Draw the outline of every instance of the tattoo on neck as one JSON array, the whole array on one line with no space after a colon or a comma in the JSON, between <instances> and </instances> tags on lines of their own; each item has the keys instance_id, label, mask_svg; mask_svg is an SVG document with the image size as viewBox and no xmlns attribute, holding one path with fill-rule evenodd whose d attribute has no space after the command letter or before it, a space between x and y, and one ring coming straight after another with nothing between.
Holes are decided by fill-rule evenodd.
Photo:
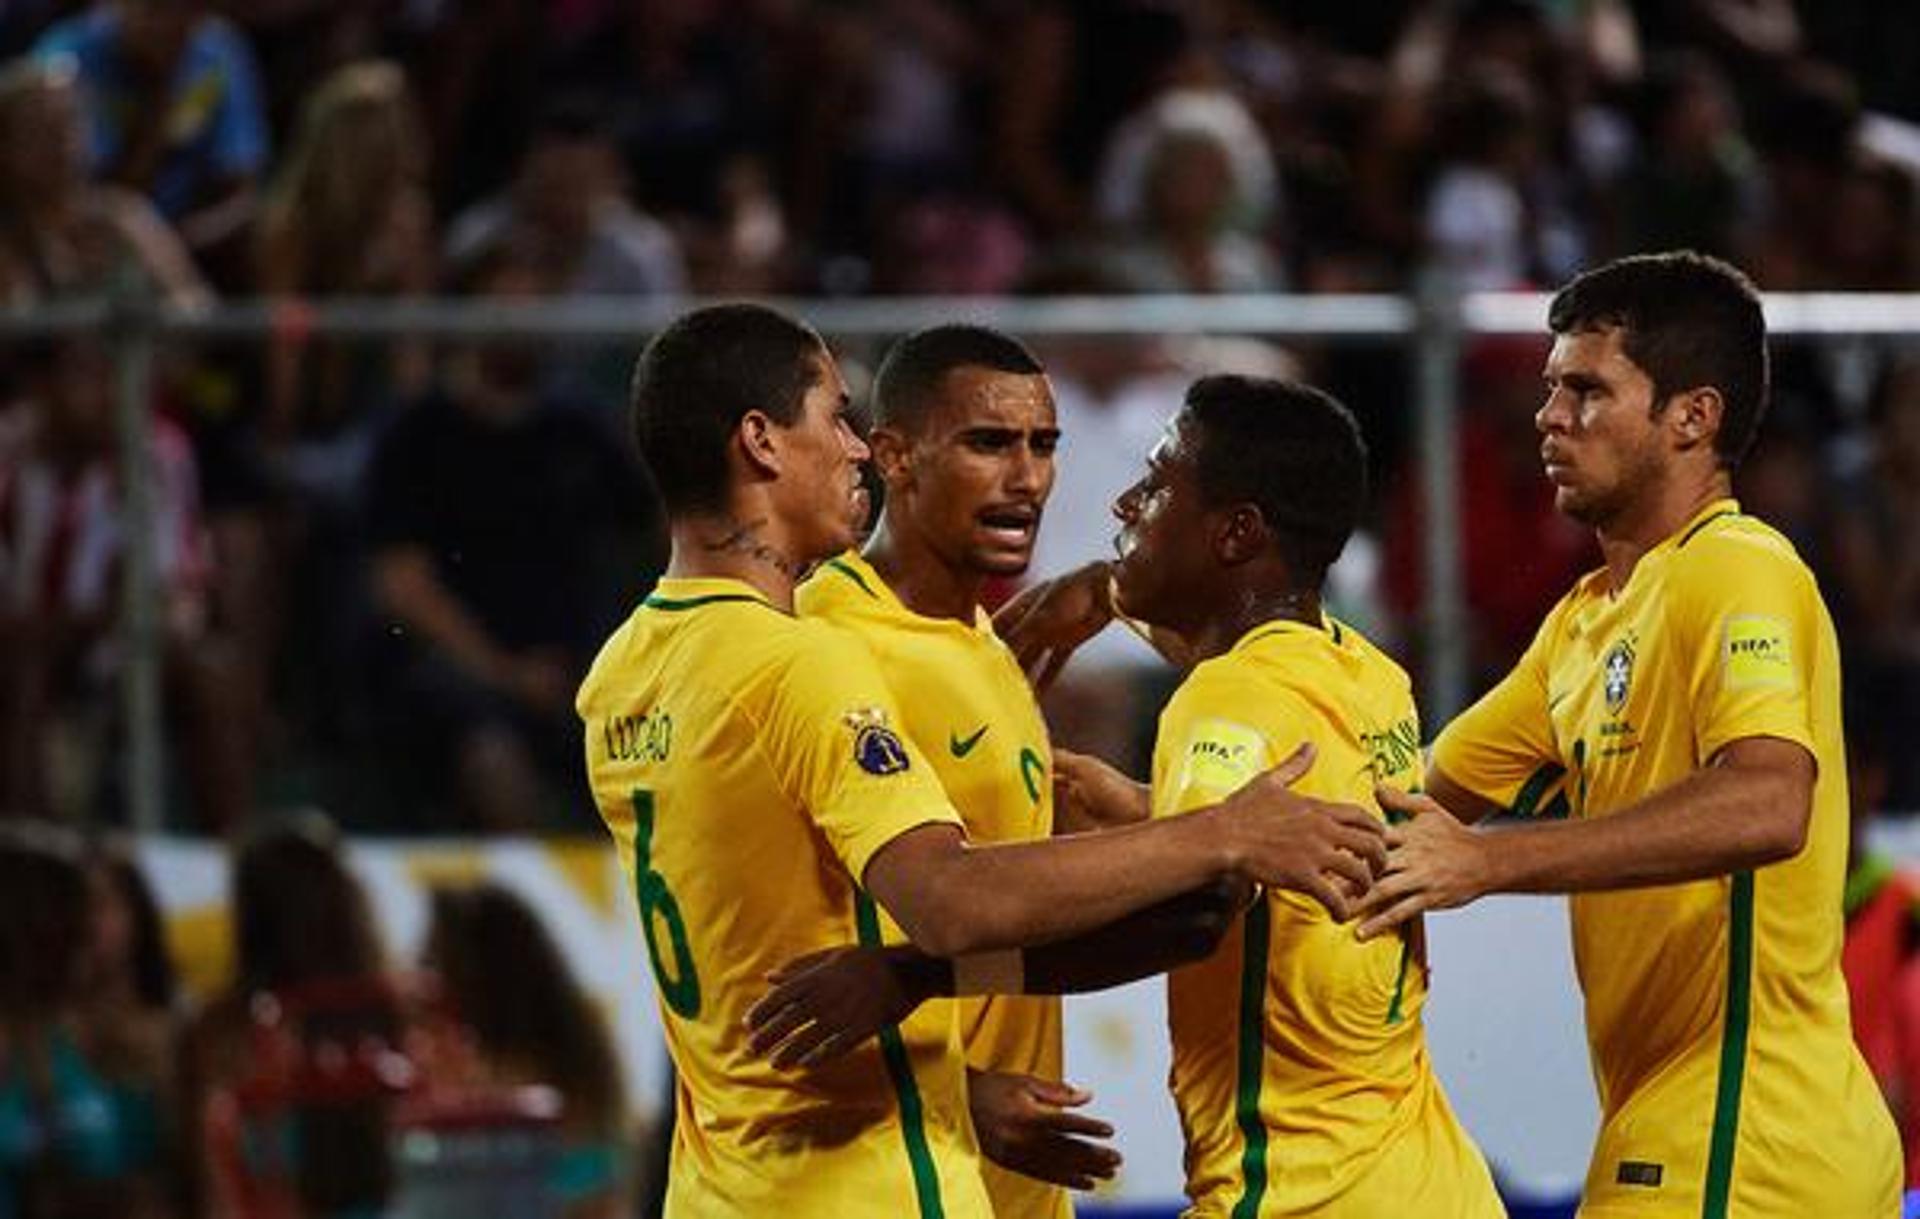
<instances>
[{"instance_id":1,"label":"tattoo on neck","mask_svg":"<svg viewBox=\"0 0 1920 1219\"><path fill-rule=\"evenodd\" d=\"M742 524L728 522L732 526L726 534L717 540L703 543L703 549L710 553L735 553L769 565L790 579L797 579L797 565L761 539L758 532L767 522L762 518Z\"/></svg>"}]
</instances>

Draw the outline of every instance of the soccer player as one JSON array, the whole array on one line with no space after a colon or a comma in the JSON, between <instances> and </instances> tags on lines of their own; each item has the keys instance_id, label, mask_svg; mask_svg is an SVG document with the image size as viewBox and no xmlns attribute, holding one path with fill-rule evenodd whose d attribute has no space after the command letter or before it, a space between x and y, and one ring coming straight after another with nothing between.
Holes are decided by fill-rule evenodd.
<instances>
[{"instance_id":1,"label":"soccer player","mask_svg":"<svg viewBox=\"0 0 1920 1219\"><path fill-rule=\"evenodd\" d=\"M974 847L922 756L898 734L899 708L859 641L829 625L791 617L794 583L807 566L847 548L864 509L857 468L868 452L848 426L846 386L817 334L767 307L729 304L690 312L655 337L638 360L633 387L634 434L667 510L673 549L666 577L605 644L578 695L591 787L633 881L678 1087L669 1216L977 1217L988 1214L951 1023L933 1038L904 1029L802 1078L780 1072L750 1054L741 1022L764 974L786 959L856 939L877 940L883 908L916 944L936 955L971 954L1071 935L1208 883L1236 877L1310 892L1343 913L1349 886L1364 886L1384 851L1367 813L1288 791L1312 759L1300 755L1193 819L1044 842Z\"/></svg>"},{"instance_id":2,"label":"soccer player","mask_svg":"<svg viewBox=\"0 0 1920 1219\"><path fill-rule=\"evenodd\" d=\"M1392 832L1395 864L1366 901L1365 935L1495 892L1570 892L1574 945L1603 1120L1586 1181L1583 1215L1883 1219L1900 1213L1901 1152L1890 1117L1851 1038L1840 960L1848 808L1836 637L1813 577L1784 536L1739 511L1730 476L1755 436L1767 402L1768 370L1761 302L1743 275L1710 257L1679 253L1624 258L1576 278L1552 300L1546 398L1535 419L1559 509L1596 530L1605 561L1552 609L1513 672L1437 737L1424 798L1381 792L1382 801L1413 819ZM1547 816L1545 823L1488 832L1464 825L1501 810Z\"/></svg>"},{"instance_id":3,"label":"soccer player","mask_svg":"<svg viewBox=\"0 0 1920 1219\"><path fill-rule=\"evenodd\" d=\"M847 626L865 641L901 708L903 733L920 749L976 842L1017 841L1048 837L1055 829L1048 730L1020 667L994 632L980 599L987 579L1024 574L1051 485L1059 433L1049 381L1030 351L1009 336L975 326L947 325L912 333L889 350L873 389L875 427L867 439L886 491L882 519L862 553L849 551L823 564L795 595L799 613ZM1089 1187L1118 1164L1113 1151L1084 1141L1112 1133L1107 1125L1067 1111L1088 1098L1064 1085L1060 1001L1048 996L971 996L957 1001L975 1126L987 1155L984 1178L998 1219L1063 1219L1072 1212L1064 1184ZM949 1005L935 1003L914 1021L949 1021Z\"/></svg>"},{"instance_id":4,"label":"soccer player","mask_svg":"<svg viewBox=\"0 0 1920 1219\"><path fill-rule=\"evenodd\" d=\"M1365 453L1357 425L1345 408L1321 392L1293 383L1221 375L1196 382L1141 479L1117 501L1120 560L1099 573L1123 613L1177 636L1196 665L1161 715L1150 789L1118 796L1150 802L1152 816L1170 824L1234 791L1305 741L1320 759L1302 786L1334 800L1366 800L1376 784L1398 791L1418 789L1422 765L1417 717L1406 673L1351 628L1324 615L1319 599L1324 575L1357 522L1365 501ZM1359 1219L1408 1214L1445 1219L1498 1219L1504 1212L1484 1161L1459 1125L1431 1069L1422 1022L1427 977L1419 928L1364 945L1316 904L1272 889L1259 897L1212 956L1169 973L1173 1089L1185 1135L1191 1216L1305 1215ZM809 1017L834 1021L839 1010L804 973L775 987L764 1008L806 1006ZM1053 971L1029 965L1022 979L1031 990L1058 984Z\"/></svg>"}]
</instances>

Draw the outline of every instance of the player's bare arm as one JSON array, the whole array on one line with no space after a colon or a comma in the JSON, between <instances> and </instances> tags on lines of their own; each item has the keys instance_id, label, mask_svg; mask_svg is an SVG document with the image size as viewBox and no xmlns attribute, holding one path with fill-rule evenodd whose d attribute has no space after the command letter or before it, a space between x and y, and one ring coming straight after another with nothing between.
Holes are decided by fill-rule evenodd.
<instances>
[{"instance_id":1,"label":"player's bare arm","mask_svg":"<svg viewBox=\"0 0 1920 1219\"><path fill-rule=\"evenodd\" d=\"M1501 811L1497 802L1482 796L1463 786L1432 764L1429 758L1424 785L1425 794L1445 811L1464 824L1476 824Z\"/></svg>"},{"instance_id":2,"label":"player's bare arm","mask_svg":"<svg viewBox=\"0 0 1920 1219\"><path fill-rule=\"evenodd\" d=\"M1486 830L1461 825L1430 797L1380 791L1382 805L1411 819L1388 830L1389 869L1359 905L1361 939L1380 934L1424 911L1457 907L1490 893L1560 893L1681 883L1758 867L1792 857L1803 848L1810 818L1816 766L1812 755L1800 745L1777 738L1749 736L1726 745L1701 770L1632 807L1602 818Z\"/></svg>"},{"instance_id":3,"label":"player's bare arm","mask_svg":"<svg viewBox=\"0 0 1920 1219\"><path fill-rule=\"evenodd\" d=\"M1349 916L1349 893L1364 891L1386 859L1382 826L1369 810L1301 795L1290 788L1312 765L1312 749L1306 746L1225 799L1190 815L1103 832L1028 843L975 846L952 824L928 824L900 835L873 855L862 878L866 888L892 915L913 943L934 956L958 956L1060 939L1103 925L1166 898L1222 879L1235 877L1310 895L1343 921Z\"/></svg>"},{"instance_id":4,"label":"player's bare arm","mask_svg":"<svg viewBox=\"0 0 1920 1219\"><path fill-rule=\"evenodd\" d=\"M770 991L747 1013L750 1049L781 1067L810 1067L844 1054L889 1025L897 1023L928 999L955 995L958 972L980 980L992 993L1063 994L1093 991L1151 976L1210 955L1254 895L1251 883L1228 880L1204 886L1072 939L1018 950L1016 963L955 967L954 961L931 957L910 946L839 948L797 958L769 976Z\"/></svg>"}]
</instances>

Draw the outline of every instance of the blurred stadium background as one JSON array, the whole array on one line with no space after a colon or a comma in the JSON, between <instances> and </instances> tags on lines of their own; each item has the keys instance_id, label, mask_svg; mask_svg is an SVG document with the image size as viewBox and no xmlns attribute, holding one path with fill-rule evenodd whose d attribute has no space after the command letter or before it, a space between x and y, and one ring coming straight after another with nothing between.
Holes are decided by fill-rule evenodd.
<instances>
[{"instance_id":1,"label":"blurred stadium background","mask_svg":"<svg viewBox=\"0 0 1920 1219\"><path fill-rule=\"evenodd\" d=\"M1776 333L1774 413L1738 487L1746 507L1789 533L1820 577L1847 653L1857 856L1847 895L1857 1030L1902 1113L1920 1073L1899 1047L1920 1009L1916 899L1920 694L1920 7L1888 0L1480 0L1422 3L1226 0L8 0L0 14L0 927L0 1215L640 1214L656 1181L667 1078L629 902L582 787L570 695L594 644L654 578L665 545L620 427L625 369L649 329L701 297L779 297L822 328L855 375L904 329L953 317L991 320L1029 339L1053 370L1066 440L1037 570L1107 551L1109 503L1195 373L1231 368L1308 376L1353 405L1373 447L1375 515L1335 573L1338 608L1414 668L1433 724L1502 671L1591 552L1588 538L1552 513L1532 434L1546 288L1616 254L1689 245L1732 259L1762 286ZM1568 1212L1595 1113L1558 904L1514 899L1434 921L1433 1039L1443 1078L1523 1215ZM1089 1214L1173 1214L1180 1185L1157 992L1150 983L1072 1005L1069 1067L1122 1129L1127 1171ZM1167 677L1126 637L1090 647L1047 706L1060 739L1137 769Z\"/></svg>"}]
</instances>

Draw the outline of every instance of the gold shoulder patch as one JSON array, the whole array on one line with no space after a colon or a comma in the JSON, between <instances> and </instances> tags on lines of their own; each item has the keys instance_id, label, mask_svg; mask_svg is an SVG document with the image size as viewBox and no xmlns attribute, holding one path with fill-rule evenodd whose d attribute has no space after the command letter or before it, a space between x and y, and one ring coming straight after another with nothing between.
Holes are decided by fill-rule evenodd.
<instances>
[{"instance_id":1,"label":"gold shoulder patch","mask_svg":"<svg viewBox=\"0 0 1920 1219\"><path fill-rule=\"evenodd\" d=\"M1181 790L1200 788L1227 793L1237 790L1266 767L1268 747L1265 737L1253 727L1222 719L1204 719L1194 725L1184 752L1180 785Z\"/></svg>"},{"instance_id":2,"label":"gold shoulder patch","mask_svg":"<svg viewBox=\"0 0 1920 1219\"><path fill-rule=\"evenodd\" d=\"M1795 668L1787 626L1779 619L1763 616L1734 616L1726 622L1722 660L1726 686L1730 688L1773 687L1791 687L1795 681Z\"/></svg>"}]
</instances>

